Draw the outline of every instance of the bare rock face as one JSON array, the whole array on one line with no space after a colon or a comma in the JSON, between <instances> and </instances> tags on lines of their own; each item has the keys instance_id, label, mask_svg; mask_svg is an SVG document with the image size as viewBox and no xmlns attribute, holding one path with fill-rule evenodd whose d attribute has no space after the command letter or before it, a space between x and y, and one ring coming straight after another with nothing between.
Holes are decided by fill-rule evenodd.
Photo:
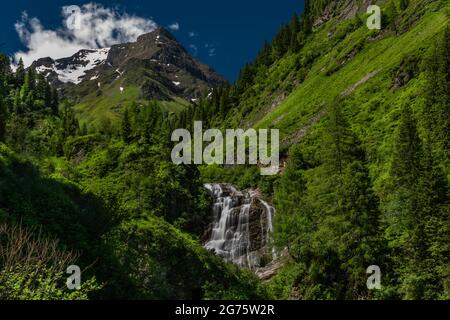
<instances>
[{"instance_id":1,"label":"bare rock face","mask_svg":"<svg viewBox=\"0 0 450 320\"><path fill-rule=\"evenodd\" d=\"M341 20L351 19L355 17L359 13L367 10L367 7L372 4L375 4L375 1L367 0L357 1L359 0L339 0L335 1L331 1L325 8L321 15L315 18L313 25L315 27L319 27L323 24L330 20L331 18L336 17Z\"/></svg>"},{"instance_id":2,"label":"bare rock face","mask_svg":"<svg viewBox=\"0 0 450 320\"><path fill-rule=\"evenodd\" d=\"M290 258L287 249L285 249L279 253L274 259L264 266L262 267L256 268L255 273L258 277L260 279L264 281L270 280L272 278L276 275L277 275L281 268L288 262Z\"/></svg>"},{"instance_id":3,"label":"bare rock face","mask_svg":"<svg viewBox=\"0 0 450 320\"><path fill-rule=\"evenodd\" d=\"M263 266L272 260L273 254L271 237L273 229L272 221L275 210L274 208L261 199L259 193L253 190L247 190L241 191L229 184L210 184L205 186L210 192L214 200L213 209L213 221L210 228L207 233L205 248L212 250L226 261L232 262L241 267L253 269Z\"/></svg>"}]
</instances>

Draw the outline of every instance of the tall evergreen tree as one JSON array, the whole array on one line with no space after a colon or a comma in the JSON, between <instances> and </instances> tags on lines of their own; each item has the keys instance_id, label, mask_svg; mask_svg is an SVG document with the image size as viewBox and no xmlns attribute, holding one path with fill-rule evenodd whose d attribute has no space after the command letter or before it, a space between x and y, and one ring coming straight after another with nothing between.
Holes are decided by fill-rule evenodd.
<instances>
[{"instance_id":1,"label":"tall evergreen tree","mask_svg":"<svg viewBox=\"0 0 450 320\"><path fill-rule=\"evenodd\" d=\"M278 59L284 56L288 51L290 47L292 35L289 25L283 25L280 30L274 38L272 48L273 46L273 54L275 59Z\"/></svg>"},{"instance_id":2,"label":"tall evergreen tree","mask_svg":"<svg viewBox=\"0 0 450 320\"><path fill-rule=\"evenodd\" d=\"M6 80L10 80L8 78L11 74L10 60L8 56L4 54L0 53L0 74L3 74Z\"/></svg>"},{"instance_id":3,"label":"tall evergreen tree","mask_svg":"<svg viewBox=\"0 0 450 320\"><path fill-rule=\"evenodd\" d=\"M395 182L394 181L395 188L408 188L412 186L417 182L420 175L421 142L417 130L416 123L413 117L411 109L408 106L403 107L400 122L397 131L394 143L393 156L391 167L391 174Z\"/></svg>"},{"instance_id":4,"label":"tall evergreen tree","mask_svg":"<svg viewBox=\"0 0 450 320\"><path fill-rule=\"evenodd\" d=\"M397 34L398 30L398 16L399 16L396 4L394 1L390 1L387 7L386 18L387 19L382 19L382 21L387 20L387 24L389 28Z\"/></svg>"},{"instance_id":5,"label":"tall evergreen tree","mask_svg":"<svg viewBox=\"0 0 450 320\"><path fill-rule=\"evenodd\" d=\"M351 131L339 104L338 103L329 110L329 119L323 143L322 165L313 169L314 173L306 178L303 173L307 167L298 151L292 149L289 162L285 172L276 188L275 199L277 208L282 208L277 218L276 231L277 243L281 246L288 246L291 255L302 267L303 273L298 276L301 293L305 299L332 297L336 299L366 299L370 296L366 286L365 271L371 264L383 264L383 247L379 230L379 218L378 199L374 194L363 151L357 139Z\"/></svg>"},{"instance_id":6,"label":"tall evergreen tree","mask_svg":"<svg viewBox=\"0 0 450 320\"><path fill-rule=\"evenodd\" d=\"M344 115L342 112L342 108L339 102L335 102L329 110L329 122L327 128L326 148L324 148L324 156L330 166L330 170L342 173L346 162L347 163L352 159L361 157L362 153L360 148L356 141L354 136Z\"/></svg>"},{"instance_id":7,"label":"tall evergreen tree","mask_svg":"<svg viewBox=\"0 0 450 320\"><path fill-rule=\"evenodd\" d=\"M43 90L43 99L46 107L52 109L53 114L57 114L53 108L52 93L52 89L50 85L49 85L47 81L45 81L45 84Z\"/></svg>"},{"instance_id":8,"label":"tall evergreen tree","mask_svg":"<svg viewBox=\"0 0 450 320\"><path fill-rule=\"evenodd\" d=\"M290 25L289 25L291 32L290 48L293 52L297 52L300 48L299 42L298 39L298 34L300 31L300 22L298 17L297 14L294 14L291 19Z\"/></svg>"},{"instance_id":9,"label":"tall evergreen tree","mask_svg":"<svg viewBox=\"0 0 450 320\"><path fill-rule=\"evenodd\" d=\"M131 141L132 127L131 123L130 114L128 108L125 108L125 110L123 116L121 130L122 139L127 143L130 143Z\"/></svg>"},{"instance_id":10,"label":"tall evergreen tree","mask_svg":"<svg viewBox=\"0 0 450 320\"><path fill-rule=\"evenodd\" d=\"M450 27L447 27L437 43L431 48L431 54L426 61L427 79L427 84L425 88L425 96L426 100L424 113L424 117L426 121L427 131L429 134L428 138L434 149L438 149L444 158L450 158Z\"/></svg>"},{"instance_id":11,"label":"tall evergreen tree","mask_svg":"<svg viewBox=\"0 0 450 320\"><path fill-rule=\"evenodd\" d=\"M406 10L409 5L409 0L400 0L400 5L399 3L400 9L402 11Z\"/></svg>"},{"instance_id":12,"label":"tall evergreen tree","mask_svg":"<svg viewBox=\"0 0 450 320\"><path fill-rule=\"evenodd\" d=\"M59 95L57 89L53 87L52 89L51 87L51 104L50 104L53 114L56 115L59 113Z\"/></svg>"},{"instance_id":13,"label":"tall evergreen tree","mask_svg":"<svg viewBox=\"0 0 450 320\"><path fill-rule=\"evenodd\" d=\"M306 195L306 180L304 176L304 171L307 167L300 149L299 145L294 145L289 152L289 160L285 171L275 186L275 193L274 200L278 213L275 218L276 222L275 227L276 243L278 247L282 248L287 247L290 255L297 261L301 261L301 245L305 245L302 241L302 236L308 232L303 229L308 229L312 223L307 215L303 197Z\"/></svg>"},{"instance_id":14,"label":"tall evergreen tree","mask_svg":"<svg viewBox=\"0 0 450 320\"><path fill-rule=\"evenodd\" d=\"M35 91L36 89L36 84L37 80L36 73L35 69L30 67L27 71L27 75L26 79L28 80L28 86L30 91Z\"/></svg>"},{"instance_id":15,"label":"tall evergreen tree","mask_svg":"<svg viewBox=\"0 0 450 320\"><path fill-rule=\"evenodd\" d=\"M379 230L379 201L372 189L371 181L367 167L365 155L358 140L351 130L344 114L341 109L341 105L338 101L331 109L329 113L330 120L327 127L327 137L324 147L324 173L329 177L324 179L325 183L322 193L332 192L325 207L329 208L323 221L323 229L334 228L334 237L337 247L337 257L345 274L342 285L346 289L340 294L350 299L367 298L368 294L364 273L367 267L373 264L380 264L383 260L381 253L381 244Z\"/></svg>"},{"instance_id":16,"label":"tall evergreen tree","mask_svg":"<svg viewBox=\"0 0 450 320\"><path fill-rule=\"evenodd\" d=\"M18 64L15 74L16 85L20 87L24 84L26 71L25 70L24 64L22 58L20 58Z\"/></svg>"},{"instance_id":17,"label":"tall evergreen tree","mask_svg":"<svg viewBox=\"0 0 450 320\"><path fill-rule=\"evenodd\" d=\"M0 142L4 141L6 130L6 119L7 115L6 106L4 101L4 97L0 96Z\"/></svg>"},{"instance_id":18,"label":"tall evergreen tree","mask_svg":"<svg viewBox=\"0 0 450 320\"><path fill-rule=\"evenodd\" d=\"M263 47L258 55L257 60L257 64L260 65L268 67L269 66L273 63L272 54L272 47L268 41L266 40Z\"/></svg>"},{"instance_id":19,"label":"tall evergreen tree","mask_svg":"<svg viewBox=\"0 0 450 320\"><path fill-rule=\"evenodd\" d=\"M445 198L445 183L433 166L430 143L423 144L417 132L416 122L409 107L403 107L400 122L395 136L393 157L391 167L391 175L393 180L391 203L395 204L393 214L399 217L390 224L396 223L390 229L394 228L397 230L391 241L395 249L396 257L396 268L400 278L400 285L399 289L403 297L410 299L418 299L433 298L431 292L436 293L436 284L432 284L437 275L432 266L435 262L431 262L432 257L430 249L433 245L435 236L426 231L430 228L429 221L442 222L440 205Z\"/></svg>"},{"instance_id":20,"label":"tall evergreen tree","mask_svg":"<svg viewBox=\"0 0 450 320\"><path fill-rule=\"evenodd\" d=\"M22 112L23 110L22 100L19 87L14 91L13 96L13 112L17 114Z\"/></svg>"},{"instance_id":21,"label":"tall evergreen tree","mask_svg":"<svg viewBox=\"0 0 450 320\"><path fill-rule=\"evenodd\" d=\"M66 102L62 105L61 114L62 126L63 132L63 136L64 138L73 137L78 133L80 129L79 124L71 105Z\"/></svg>"},{"instance_id":22,"label":"tall evergreen tree","mask_svg":"<svg viewBox=\"0 0 450 320\"><path fill-rule=\"evenodd\" d=\"M408 293L411 298L428 299L450 298L449 286L450 274L447 270L450 265L450 219L448 183L440 168L435 162L432 155L432 148L430 143L426 143L423 151L422 170L420 177L416 185L410 208L411 212L409 225L411 230L407 248L410 258L410 267L414 268L415 280L420 279L419 285Z\"/></svg>"}]
</instances>

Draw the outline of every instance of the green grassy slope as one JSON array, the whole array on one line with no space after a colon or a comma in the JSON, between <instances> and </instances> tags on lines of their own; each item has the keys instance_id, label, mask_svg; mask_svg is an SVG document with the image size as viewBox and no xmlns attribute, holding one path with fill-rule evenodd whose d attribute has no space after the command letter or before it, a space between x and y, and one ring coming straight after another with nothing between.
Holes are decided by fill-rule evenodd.
<instances>
[{"instance_id":1,"label":"green grassy slope","mask_svg":"<svg viewBox=\"0 0 450 320\"><path fill-rule=\"evenodd\" d=\"M76 113L81 124L85 123L89 126L97 127L106 119L115 125L120 121L123 111L135 101L139 104L145 104L146 100L141 97L141 90L136 86L132 85L124 87L123 93L120 92L120 83L116 82L105 86L98 90L93 90L74 106ZM178 113L191 103L180 98L174 98L173 100L167 101L157 101L162 110L171 113Z\"/></svg>"},{"instance_id":2,"label":"green grassy slope","mask_svg":"<svg viewBox=\"0 0 450 320\"><path fill-rule=\"evenodd\" d=\"M237 127L275 128L280 129L280 138L284 151L290 146L303 140L309 140L309 144L314 144L314 140L326 118L326 112L337 100L344 101L344 111L348 117L353 129L367 150L371 159L377 159L375 176L379 177L389 155L390 142L389 137L396 125L401 107L407 103L418 116L424 101L421 95L425 82L425 76L421 64L429 52L430 47L448 24L450 15L450 4L446 1L423 1L413 0L404 12L400 12L397 21L398 34L386 28L379 30L369 30L366 26L366 13L360 13L352 19L333 18L316 29L298 53L288 53L262 73L258 73L253 84L243 95L238 107L232 111L226 122L226 126ZM397 74L411 65L411 61L416 61L417 69L412 78L402 85L395 85ZM383 10L393 1L380 1L379 4Z\"/></svg>"},{"instance_id":3,"label":"green grassy slope","mask_svg":"<svg viewBox=\"0 0 450 320\"><path fill-rule=\"evenodd\" d=\"M407 100L407 96L413 96L421 86L413 82L401 90L391 91L391 74L393 69L400 64L404 57L422 53L428 48L437 34L442 31L448 22L448 17L444 9L437 12L427 12L423 18L409 31L401 35L388 35L379 40L370 40L375 34L362 25L356 30L346 35L344 39L336 46L330 46L336 36L328 36L331 30L341 28L349 23L332 20L318 30L300 55L309 50L320 50L322 54L313 65L305 81L279 106L255 124L259 127L275 126L280 129L284 135L292 134L306 118L304 114L314 114L325 106L330 105L336 98L355 85L355 90L349 95L358 96L365 92L370 91L374 94L369 95L365 94L361 100L357 101L361 106L356 105L353 107L363 109L365 103L369 102L371 98L382 97L384 104L388 106L398 98ZM327 70L340 64L341 60L355 48L362 47L353 59L345 64L337 71L330 76L326 76ZM279 63L282 66L287 61L283 61Z\"/></svg>"}]
</instances>

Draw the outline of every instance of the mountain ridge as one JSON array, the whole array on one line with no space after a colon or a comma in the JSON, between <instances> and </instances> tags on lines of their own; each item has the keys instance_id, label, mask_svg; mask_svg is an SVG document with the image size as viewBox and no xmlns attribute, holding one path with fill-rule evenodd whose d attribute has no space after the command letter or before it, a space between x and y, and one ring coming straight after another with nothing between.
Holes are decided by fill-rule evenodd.
<instances>
[{"instance_id":1,"label":"mountain ridge","mask_svg":"<svg viewBox=\"0 0 450 320\"><path fill-rule=\"evenodd\" d=\"M195 60L170 32L162 28L158 28L153 31L139 36L135 42L124 43L113 45L109 48L93 49L83 49L69 57L54 60L48 57L40 58L31 65L39 73L43 73L52 85L58 88L60 95L74 102L76 110L81 119L88 123L99 122L99 117L106 117L114 121L120 117L123 110L123 103L128 104L131 100L146 101L154 100L160 101L166 111L175 112L196 101L201 97L209 93L215 88L225 84L226 80L215 72L212 68ZM98 110L97 106L109 105Z\"/></svg>"},{"instance_id":2,"label":"mountain ridge","mask_svg":"<svg viewBox=\"0 0 450 320\"><path fill-rule=\"evenodd\" d=\"M75 53L71 56L57 59L53 59L49 57L43 57L33 62L31 67L36 69L38 73L43 73L50 81L53 85L60 86L64 83L68 83L76 85L86 81L97 80L100 72L111 71L115 72L120 76L124 73L117 69L107 70L111 68L123 67L133 59L142 60L148 60L160 66L153 66L158 71L163 71L173 77L170 79L174 81L179 78L175 73L185 71L191 74L199 88L203 89L209 86L215 87L224 83L225 79L216 74L212 68L193 59L182 45L180 45L174 36L164 28L159 27L153 31L139 36L135 42L122 43L113 45L111 47L95 49L82 49ZM75 75L71 76L61 73L63 71L70 73L77 71ZM176 66L178 69L169 70L171 65ZM191 94L197 94L201 91L195 90ZM78 66L82 66L81 70L77 70Z\"/></svg>"}]
</instances>

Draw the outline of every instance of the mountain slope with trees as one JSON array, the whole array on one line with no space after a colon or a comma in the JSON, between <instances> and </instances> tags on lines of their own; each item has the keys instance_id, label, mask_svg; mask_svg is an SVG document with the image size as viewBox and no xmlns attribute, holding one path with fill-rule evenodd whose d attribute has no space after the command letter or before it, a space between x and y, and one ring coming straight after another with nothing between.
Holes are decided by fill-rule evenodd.
<instances>
[{"instance_id":1,"label":"mountain slope with trees","mask_svg":"<svg viewBox=\"0 0 450 320\"><path fill-rule=\"evenodd\" d=\"M450 299L450 293L449 113L450 107L450 7L447 0L387 0L375 2L382 8L382 30L369 30L365 25L367 1L343 0L305 1L305 11L282 27L273 40L265 44L254 61L244 66L235 85L224 84L200 99L170 115L156 100L139 98L134 93L121 95L120 111L114 121L102 120L95 112L89 115L98 125L86 127L82 103L62 99L33 68L26 70L21 65L13 74L6 56L0 57L0 253L17 237L31 237L37 243L58 244L41 267L52 270L47 280L31 284L46 291L62 281L60 261L72 260L82 265L88 281L78 297L63 291L61 298L146 298L329 299ZM275 276L262 283L250 272L225 263L201 247L202 236L210 221L210 200L202 186L207 182L229 182L243 188L258 188L276 206L274 241L279 252L287 252L287 261ZM261 177L257 166L175 166L170 159L170 133L177 128L192 128L193 120L203 120L203 128L278 128L281 133L282 170L278 176ZM0 276L12 283L18 278L27 281L25 270L10 269L11 263L0 254ZM378 266L382 271L381 290L369 290L366 285L368 266ZM14 299L21 295L11 288L0 292L1 297ZM101 111L104 92L88 101L97 101ZM23 298L43 298L30 294Z\"/></svg>"},{"instance_id":2,"label":"mountain slope with trees","mask_svg":"<svg viewBox=\"0 0 450 320\"><path fill-rule=\"evenodd\" d=\"M236 167L232 168L206 167L200 169L205 179L232 182L243 188L259 188L273 199L277 212L275 220L275 239L280 250L287 248L291 261L266 285L275 297L309 299L449 299L449 263L450 215L448 182L450 178L448 136L450 126L449 107L450 8L447 1L380 1L376 3L382 10L382 30L369 30L366 26L366 1L308 1L301 19L294 15L291 22L283 27L271 43L266 44L255 61L244 67L235 85L218 91L211 102L206 101L186 117L188 125L193 117L208 119L210 126L272 128L280 129L282 157L287 164L279 177L260 177L256 168ZM372 265L380 266L383 275L381 290L367 290L365 270Z\"/></svg>"},{"instance_id":3,"label":"mountain slope with trees","mask_svg":"<svg viewBox=\"0 0 450 320\"><path fill-rule=\"evenodd\" d=\"M170 159L170 138L171 123L156 102L149 102L139 108L132 100L119 130L98 130L90 134L80 125L72 105L68 102L59 100L55 90L32 68L26 70L20 66L13 74L9 66L9 59L1 54L0 133L0 299L173 299L226 298L255 299L265 297L265 293L252 273L227 264L203 248L199 240L209 215L209 199L203 187L198 170L195 166L175 166ZM65 288L66 268L74 264L82 269L82 288L76 292Z\"/></svg>"}]
</instances>

